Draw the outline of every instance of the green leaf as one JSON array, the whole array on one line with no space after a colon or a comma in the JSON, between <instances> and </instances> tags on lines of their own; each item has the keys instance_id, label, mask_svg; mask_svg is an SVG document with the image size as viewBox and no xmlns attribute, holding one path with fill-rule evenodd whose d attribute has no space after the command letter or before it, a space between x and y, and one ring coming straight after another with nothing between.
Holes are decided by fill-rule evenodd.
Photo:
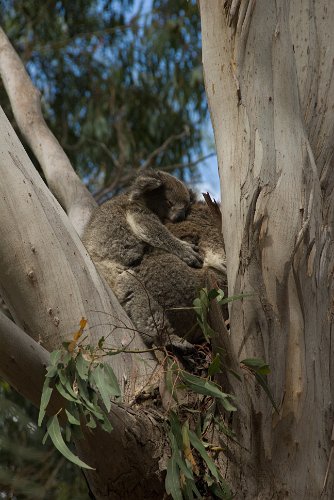
<instances>
[{"instance_id":1,"label":"green leaf","mask_svg":"<svg viewBox=\"0 0 334 500\"><path fill-rule=\"evenodd\" d=\"M221 371L221 360L220 355L218 352L215 357L209 366L208 371L208 376L213 376Z\"/></svg>"},{"instance_id":2,"label":"green leaf","mask_svg":"<svg viewBox=\"0 0 334 500\"><path fill-rule=\"evenodd\" d=\"M71 353L67 352L62 352L62 357L61 362L65 368L69 365L68 364L72 361L72 358Z\"/></svg>"},{"instance_id":3,"label":"green leaf","mask_svg":"<svg viewBox=\"0 0 334 500\"><path fill-rule=\"evenodd\" d=\"M122 394L121 395L121 391L116 375L110 365L104 364L104 368L108 383L109 383L110 389L110 394L116 398L120 398Z\"/></svg>"},{"instance_id":4,"label":"green leaf","mask_svg":"<svg viewBox=\"0 0 334 500\"><path fill-rule=\"evenodd\" d=\"M97 388L100 394L108 413L111 408L111 398L114 393L114 388L109 384L109 380L107 379L106 374L105 367L100 364L93 369L91 374Z\"/></svg>"},{"instance_id":5,"label":"green leaf","mask_svg":"<svg viewBox=\"0 0 334 500\"><path fill-rule=\"evenodd\" d=\"M45 415L46 409L49 403L51 395L53 391L53 389L49 387L50 379L46 378L44 382L42 391L41 400L38 418L38 426L41 426L41 424Z\"/></svg>"},{"instance_id":6,"label":"green leaf","mask_svg":"<svg viewBox=\"0 0 334 500\"><path fill-rule=\"evenodd\" d=\"M65 458L82 468L93 469L93 468L86 464L82 461L75 455L71 451L67 446L64 441L61 432L59 424L57 415L50 418L47 424L48 433L54 445Z\"/></svg>"},{"instance_id":7,"label":"green leaf","mask_svg":"<svg viewBox=\"0 0 334 500\"><path fill-rule=\"evenodd\" d=\"M86 423L87 427L92 428L92 429L96 428L97 425L91 413L89 413L88 421Z\"/></svg>"},{"instance_id":8,"label":"green leaf","mask_svg":"<svg viewBox=\"0 0 334 500\"><path fill-rule=\"evenodd\" d=\"M229 487L225 481L222 481L222 484L213 483L210 487L210 491L218 498L224 500L231 500L233 499L233 495Z\"/></svg>"},{"instance_id":9,"label":"green leaf","mask_svg":"<svg viewBox=\"0 0 334 500\"><path fill-rule=\"evenodd\" d=\"M68 422L65 426L65 438L67 442L70 442L71 440L71 427Z\"/></svg>"},{"instance_id":10,"label":"green leaf","mask_svg":"<svg viewBox=\"0 0 334 500\"><path fill-rule=\"evenodd\" d=\"M57 366L62 354L62 351L60 350L55 350L50 353L50 365L55 366Z\"/></svg>"},{"instance_id":11,"label":"green leaf","mask_svg":"<svg viewBox=\"0 0 334 500\"><path fill-rule=\"evenodd\" d=\"M96 416L99 420L103 419L102 409L97 406L97 404L92 403L89 396L87 384L79 378L77 380L77 384L79 392L80 397L82 402L86 408Z\"/></svg>"},{"instance_id":12,"label":"green leaf","mask_svg":"<svg viewBox=\"0 0 334 500\"><path fill-rule=\"evenodd\" d=\"M270 368L268 364L263 360L259 358L248 358L241 361L241 364L243 364L249 368L254 370L259 373L266 375L270 373Z\"/></svg>"},{"instance_id":13,"label":"green leaf","mask_svg":"<svg viewBox=\"0 0 334 500\"><path fill-rule=\"evenodd\" d=\"M176 440L177 448L182 451L182 444L183 440L182 439L182 432L180 422L177 415L172 411L170 411L169 418L169 420L171 431L174 436Z\"/></svg>"},{"instance_id":14,"label":"green leaf","mask_svg":"<svg viewBox=\"0 0 334 500\"><path fill-rule=\"evenodd\" d=\"M218 289L212 288L214 289L211 289L208 293L208 297L209 301L210 301L218 297L220 294ZM224 291L223 293L221 289L220 291L224 294Z\"/></svg>"},{"instance_id":15,"label":"green leaf","mask_svg":"<svg viewBox=\"0 0 334 500\"><path fill-rule=\"evenodd\" d=\"M165 487L167 494L171 495L174 500L182 500L182 494L180 485L179 470L174 455L168 460L167 468L167 472L165 482Z\"/></svg>"},{"instance_id":16,"label":"green leaf","mask_svg":"<svg viewBox=\"0 0 334 500\"><path fill-rule=\"evenodd\" d=\"M192 446L199 452L206 464L209 470L213 476L218 482L219 480L219 474L216 466L214 462L208 454L203 443L197 436L193 431L189 430L189 435Z\"/></svg>"},{"instance_id":17,"label":"green leaf","mask_svg":"<svg viewBox=\"0 0 334 500\"><path fill-rule=\"evenodd\" d=\"M222 300L218 302L223 305L229 303L233 301L240 300L247 297L255 295L254 293L244 293L246 294L241 294L228 297L227 297Z\"/></svg>"},{"instance_id":18,"label":"green leaf","mask_svg":"<svg viewBox=\"0 0 334 500\"><path fill-rule=\"evenodd\" d=\"M65 412L67 416L68 422L73 425L80 425L80 421L71 413L66 409L65 408Z\"/></svg>"},{"instance_id":19,"label":"green leaf","mask_svg":"<svg viewBox=\"0 0 334 500\"><path fill-rule=\"evenodd\" d=\"M263 389L267 395L271 402L273 407L275 410L277 414L279 414L279 410L277 405L269 388L266 378L261 374L255 372L254 375L256 379Z\"/></svg>"},{"instance_id":20,"label":"green leaf","mask_svg":"<svg viewBox=\"0 0 334 500\"><path fill-rule=\"evenodd\" d=\"M103 411L103 419L101 425L102 429L109 433L111 433L113 429L113 428L108 417L108 415L107 413Z\"/></svg>"},{"instance_id":21,"label":"green leaf","mask_svg":"<svg viewBox=\"0 0 334 500\"><path fill-rule=\"evenodd\" d=\"M72 377L69 369L63 369L58 371L59 375L60 381L63 387L66 389L67 393L71 395L74 400L78 399L77 398L77 394L74 391L72 387L71 382Z\"/></svg>"},{"instance_id":22,"label":"green leaf","mask_svg":"<svg viewBox=\"0 0 334 500\"><path fill-rule=\"evenodd\" d=\"M46 376L47 378L51 378L56 377L54 376L58 374L58 370L57 366L48 366L47 368L47 372Z\"/></svg>"},{"instance_id":23,"label":"green leaf","mask_svg":"<svg viewBox=\"0 0 334 500\"><path fill-rule=\"evenodd\" d=\"M85 381L88 379L88 375L90 366L90 362L84 359L81 352L76 356L75 363L76 370L80 378Z\"/></svg>"},{"instance_id":24,"label":"green leaf","mask_svg":"<svg viewBox=\"0 0 334 500\"><path fill-rule=\"evenodd\" d=\"M236 411L236 409L230 402L229 404L228 398L234 398L234 396L224 393L220 390L216 384L205 379L196 376L184 371L180 371L180 377L184 384L196 393L211 396L220 400L221 400L224 407L227 411Z\"/></svg>"},{"instance_id":25,"label":"green leaf","mask_svg":"<svg viewBox=\"0 0 334 500\"><path fill-rule=\"evenodd\" d=\"M80 403L80 402L77 397L74 397L67 392L64 388L60 382L55 385L55 386L57 390L63 397L69 401L78 403L79 405Z\"/></svg>"},{"instance_id":26,"label":"green leaf","mask_svg":"<svg viewBox=\"0 0 334 500\"><path fill-rule=\"evenodd\" d=\"M222 303L222 302L225 298L225 294L223 290L221 289L216 290L218 291L218 295L217 295L216 299L218 303Z\"/></svg>"}]
</instances>

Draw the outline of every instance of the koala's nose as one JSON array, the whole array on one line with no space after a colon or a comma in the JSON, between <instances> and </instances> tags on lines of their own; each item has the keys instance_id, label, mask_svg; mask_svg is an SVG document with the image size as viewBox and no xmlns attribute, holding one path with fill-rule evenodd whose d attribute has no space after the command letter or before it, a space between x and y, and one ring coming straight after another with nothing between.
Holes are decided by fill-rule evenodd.
<instances>
[{"instance_id":1,"label":"koala's nose","mask_svg":"<svg viewBox=\"0 0 334 500\"><path fill-rule=\"evenodd\" d=\"M172 213L171 220L174 222L176 222L184 220L186 215L186 211L184 207L176 209L175 210L173 214Z\"/></svg>"}]
</instances>

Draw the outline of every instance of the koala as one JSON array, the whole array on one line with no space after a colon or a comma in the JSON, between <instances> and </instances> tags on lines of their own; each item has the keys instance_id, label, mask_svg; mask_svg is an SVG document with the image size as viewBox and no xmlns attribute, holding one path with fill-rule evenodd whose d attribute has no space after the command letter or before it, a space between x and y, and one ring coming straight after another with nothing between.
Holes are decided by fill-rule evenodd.
<instances>
[{"instance_id":1,"label":"koala","mask_svg":"<svg viewBox=\"0 0 334 500\"><path fill-rule=\"evenodd\" d=\"M153 249L158 249L166 253L173 255L187 266L198 268L202 266L202 258L196 249L196 245L173 235L166 225L167 222L175 223L184 219L194 200L194 195L182 182L171 175L161 171L145 170L137 176L127 193L115 197L96 209L84 233L83 242L100 272L107 280L110 286L114 289L119 275L128 269L132 269L139 265L146 254Z\"/></svg>"},{"instance_id":2,"label":"koala","mask_svg":"<svg viewBox=\"0 0 334 500\"><path fill-rule=\"evenodd\" d=\"M183 221L166 223L168 230L176 237L197 247L204 262L203 269L190 267L185 261L180 259L177 255L154 248L147 252L143 257L140 263L121 273L115 283L114 290L120 302L147 344L179 346L183 337L181 344L189 346L189 342L193 344L203 340L203 335L197 324L195 314L192 308L194 298L198 295L198 290L206 286L208 281L208 272L212 275L220 288L226 289L226 276L225 253L223 237L220 229L216 224L206 204L202 203L195 203L190 208L186 217Z\"/></svg>"}]
</instances>

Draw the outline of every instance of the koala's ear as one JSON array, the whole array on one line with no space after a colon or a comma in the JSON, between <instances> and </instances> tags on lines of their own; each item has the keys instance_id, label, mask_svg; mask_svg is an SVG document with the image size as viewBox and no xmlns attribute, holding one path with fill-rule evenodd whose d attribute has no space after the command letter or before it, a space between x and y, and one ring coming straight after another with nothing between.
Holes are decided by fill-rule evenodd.
<instances>
[{"instance_id":1,"label":"koala's ear","mask_svg":"<svg viewBox=\"0 0 334 500\"><path fill-rule=\"evenodd\" d=\"M130 191L130 200L134 200L139 198L145 193L149 191L153 191L161 186L163 182L157 173L152 171L153 172L148 172L140 174L136 179L133 184Z\"/></svg>"}]
</instances>

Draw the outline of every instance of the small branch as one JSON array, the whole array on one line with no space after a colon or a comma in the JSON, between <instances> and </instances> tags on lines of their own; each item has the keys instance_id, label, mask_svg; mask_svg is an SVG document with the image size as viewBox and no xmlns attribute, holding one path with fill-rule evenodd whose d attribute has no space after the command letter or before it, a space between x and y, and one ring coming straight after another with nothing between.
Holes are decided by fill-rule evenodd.
<instances>
[{"instance_id":1,"label":"small branch","mask_svg":"<svg viewBox=\"0 0 334 500\"><path fill-rule=\"evenodd\" d=\"M188 135L189 135L189 131L190 130L186 129L184 131L179 134L175 134L166 139L160 147L159 147L150 154L146 160L141 166L142 169L148 168L152 163L153 160L161 153L165 151L172 142L179 140Z\"/></svg>"},{"instance_id":2,"label":"small branch","mask_svg":"<svg viewBox=\"0 0 334 500\"><path fill-rule=\"evenodd\" d=\"M15 119L22 133L38 160L51 190L66 211L78 233L82 234L84 228L90 217L92 212L96 205L95 201L87 189L82 183L74 171L67 157L59 143L46 124L41 111L40 93L33 85L20 59L2 29L0 27L0 73L7 93L10 100Z\"/></svg>"},{"instance_id":3,"label":"small branch","mask_svg":"<svg viewBox=\"0 0 334 500\"><path fill-rule=\"evenodd\" d=\"M102 200L105 195L113 191L116 187L122 189L129 185L129 184L137 174L137 170L134 169L129 172L122 174L118 169L116 175L112 182L105 187L100 189L93 195L98 204ZM167 172L175 170L181 168L189 168L198 164L216 155L217 154L214 152L207 155L199 157L199 158L191 162L187 163L179 163L166 166L163 167L162 170ZM109 152L111 154L110 149Z\"/></svg>"},{"instance_id":4,"label":"small branch","mask_svg":"<svg viewBox=\"0 0 334 500\"><path fill-rule=\"evenodd\" d=\"M0 312L0 376L4 379L22 395L33 403L37 407L39 407L42 388L45 376L45 369L49 362L49 355L48 351L30 337L20 328L13 322ZM56 414L60 407L60 398L53 398L49 406L50 414Z\"/></svg>"}]
</instances>

